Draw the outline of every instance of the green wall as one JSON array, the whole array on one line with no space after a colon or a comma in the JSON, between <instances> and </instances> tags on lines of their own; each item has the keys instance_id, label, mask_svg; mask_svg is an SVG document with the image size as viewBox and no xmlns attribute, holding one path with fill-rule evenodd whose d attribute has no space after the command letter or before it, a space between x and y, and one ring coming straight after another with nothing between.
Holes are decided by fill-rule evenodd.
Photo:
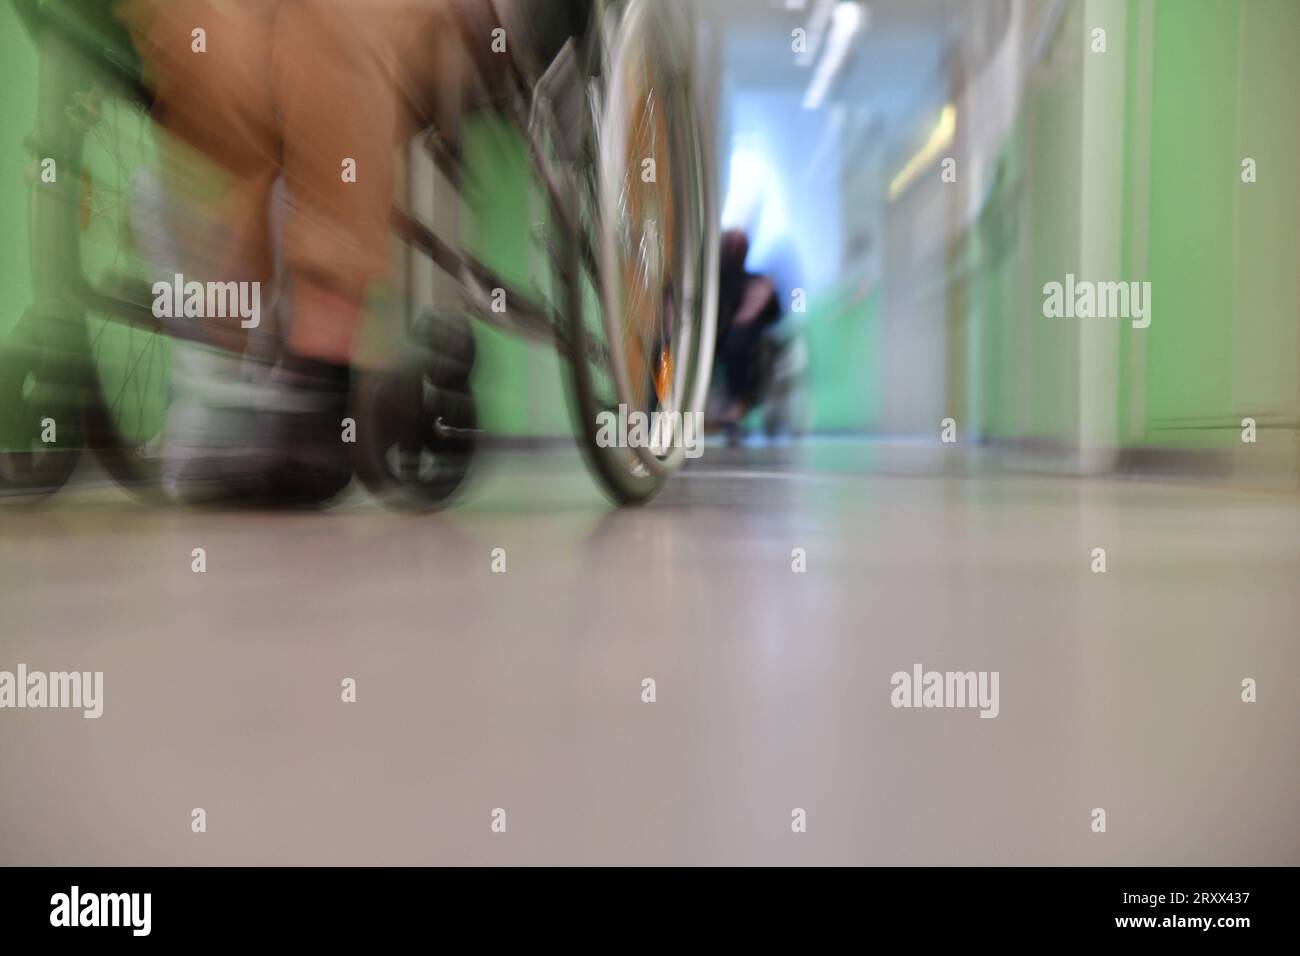
<instances>
[{"instance_id":1,"label":"green wall","mask_svg":"<svg viewBox=\"0 0 1300 956\"><path fill-rule=\"evenodd\" d=\"M1161 5L1156 6L1152 88L1148 260L1153 292L1153 322L1146 331L1146 441L1176 444L1214 442L1214 434L1168 427L1231 414L1233 327L1232 293L1234 254L1233 216L1242 185L1237 174L1238 25L1241 5L1233 0ZM1234 437L1221 430L1220 439Z\"/></svg>"},{"instance_id":2,"label":"green wall","mask_svg":"<svg viewBox=\"0 0 1300 956\"><path fill-rule=\"evenodd\" d=\"M34 47L19 21L12 5L7 1L0 4L0 63L4 63L5 83L0 84L0 332L9 330L30 300L30 287L28 263L27 196L26 176L30 161L22 142L32 129L35 113L35 81L36 59Z\"/></svg>"},{"instance_id":3,"label":"green wall","mask_svg":"<svg viewBox=\"0 0 1300 956\"><path fill-rule=\"evenodd\" d=\"M1300 202L1295 173L1300 127L1294 92L1300 88L1300 5L1288 0L1203 0L1194 4L1164 1L1153 6L1144 25L1138 4L1129 7L1126 197L1129 208L1123 237L1125 266L1134 277L1150 279L1153 290L1153 320L1150 329L1122 331L1121 432L1131 443L1150 446L1241 450L1239 420L1248 415L1282 428L1269 435L1288 451L1294 469L1294 430L1300 386L1300 290L1294 280L1300 257ZM1262 170L1256 183L1241 182L1241 161L1249 155Z\"/></svg>"},{"instance_id":4,"label":"green wall","mask_svg":"<svg viewBox=\"0 0 1300 956\"><path fill-rule=\"evenodd\" d=\"M809 427L815 431L840 431L857 430L874 425L879 417L880 331L880 299L878 287L865 292L854 283L840 285L823 291L811 298L804 328L812 373L807 385L811 416Z\"/></svg>"},{"instance_id":5,"label":"green wall","mask_svg":"<svg viewBox=\"0 0 1300 956\"><path fill-rule=\"evenodd\" d=\"M1241 450L1239 420L1249 414L1268 430L1276 454L1268 467L1296 474L1295 435L1300 401L1300 291L1294 278L1300 258L1300 189L1294 172L1300 151L1300 117L1294 94L1300 87L1300 5L1289 0L1160 0L1124 4L1123 44L1099 55L1088 52L1085 4L1072 3L1046 64L1030 74L1015 131L999 158L1001 182L962 250L977 262L968 308L980 318L981 340L970 359L981 378L980 433L983 438L1074 442L1080 397L1078 324L1042 319L1041 284L1079 270L1083 223L1080 186L1093 152L1111 145L1082 140L1082 56L1107 56L1109 67L1125 70L1122 101L1112 105L1123 153L1121 222L1110 239L1120 251L1122 275L1098 277L1152 282L1153 322L1145 331L1118 325L1117 433L1121 447ZM1241 182L1241 160L1248 155L1258 161L1258 183Z\"/></svg>"},{"instance_id":6,"label":"green wall","mask_svg":"<svg viewBox=\"0 0 1300 956\"><path fill-rule=\"evenodd\" d=\"M466 136L466 150L474 176L474 186L465 190L462 216L465 247L511 283L536 290L541 297L549 298L551 292L545 257L532 239L532 221L541 218L543 206L524 144L516 131L500 121L485 119L473 123ZM493 433L512 436L565 435L572 433L565 399L566 371L554 351L478 324L479 365L474 382L481 426Z\"/></svg>"}]
</instances>

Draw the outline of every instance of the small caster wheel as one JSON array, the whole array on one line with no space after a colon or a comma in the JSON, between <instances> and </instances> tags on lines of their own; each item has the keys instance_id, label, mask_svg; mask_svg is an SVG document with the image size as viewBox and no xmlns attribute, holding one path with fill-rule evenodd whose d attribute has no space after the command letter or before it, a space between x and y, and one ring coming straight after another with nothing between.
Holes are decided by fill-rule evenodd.
<instances>
[{"instance_id":1,"label":"small caster wheel","mask_svg":"<svg viewBox=\"0 0 1300 956\"><path fill-rule=\"evenodd\" d=\"M353 385L352 416L357 421L357 438L353 451L356 474L368 491L393 507L411 510L432 510L447 506L462 487L470 466L478 435L476 407L469 390L458 391L437 385L434 380L440 366L435 355L423 349L410 349L399 366L392 369L362 374Z\"/></svg>"},{"instance_id":2,"label":"small caster wheel","mask_svg":"<svg viewBox=\"0 0 1300 956\"><path fill-rule=\"evenodd\" d=\"M411 343L423 352L427 377L437 387L457 391L468 391L470 378L476 359L476 343L468 319L462 315L440 315L426 311L413 323L410 333Z\"/></svg>"},{"instance_id":3,"label":"small caster wheel","mask_svg":"<svg viewBox=\"0 0 1300 956\"><path fill-rule=\"evenodd\" d=\"M84 443L84 423L78 391L72 385L51 383L44 374L45 358L42 350L32 345L0 342L0 498L34 504L52 495L64 485L75 469Z\"/></svg>"}]
</instances>

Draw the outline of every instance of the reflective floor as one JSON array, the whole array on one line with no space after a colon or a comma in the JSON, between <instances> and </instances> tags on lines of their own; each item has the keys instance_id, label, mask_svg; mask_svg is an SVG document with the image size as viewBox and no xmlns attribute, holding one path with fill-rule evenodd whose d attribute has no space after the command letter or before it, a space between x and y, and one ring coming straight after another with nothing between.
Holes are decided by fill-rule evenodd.
<instances>
[{"instance_id":1,"label":"reflective floor","mask_svg":"<svg viewBox=\"0 0 1300 956\"><path fill-rule=\"evenodd\" d=\"M0 511L0 669L104 671L104 716L49 710L0 710L0 862L12 864L461 863L1300 864L1300 499L1291 495L1188 484L1034 476L938 449L824 442L793 449L711 450L647 509L611 512L571 449L488 455L472 494L444 516L394 515L359 497L323 515L144 509L110 488L77 488L41 511ZM927 670L999 673L998 716L984 720L973 707L892 707L892 674ZM1258 701L1242 702L1244 678L1256 680ZM193 548L205 549L206 572L193 572ZM193 809L205 810L206 832L192 832ZM1094 548L1105 548L1106 573L1094 573ZM345 677L356 681L356 703L343 702Z\"/></svg>"}]
</instances>

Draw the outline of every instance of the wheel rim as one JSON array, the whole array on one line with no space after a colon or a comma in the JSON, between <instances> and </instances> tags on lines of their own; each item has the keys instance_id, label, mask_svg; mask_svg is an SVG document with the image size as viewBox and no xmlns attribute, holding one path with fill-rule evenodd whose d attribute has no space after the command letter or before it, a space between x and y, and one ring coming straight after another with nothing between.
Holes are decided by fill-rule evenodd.
<instances>
[{"instance_id":1,"label":"wheel rim","mask_svg":"<svg viewBox=\"0 0 1300 956\"><path fill-rule=\"evenodd\" d=\"M128 276L142 277L145 267L133 242L130 226L130 207L136 175L158 163L146 114L140 106L93 85L89 92L76 95L68 117L85 131L80 192L81 261L85 275L100 275L109 270ZM100 423L111 431L97 442L129 457L140 478L153 477L160 469L163 424L168 401L170 342L165 332L154 324L120 315L109 316L92 310L85 317L92 366L98 381L104 414Z\"/></svg>"},{"instance_id":2,"label":"wheel rim","mask_svg":"<svg viewBox=\"0 0 1300 956\"><path fill-rule=\"evenodd\" d=\"M608 58L610 80L600 122L597 219L600 225L599 291L607 340L615 357L611 370L618 402L632 411L663 413L666 426L681 427L677 417L701 410L707 372L697 365L711 351L702 340L709 319L702 265L709 258L703 244L707 206L701 145L692 127L673 116L694 116L685 70L680 67L681 51L673 49L670 31L651 4L634 2L622 13ZM647 445L627 449L631 473L665 475L679 467L685 457L680 435L665 426Z\"/></svg>"}]
</instances>

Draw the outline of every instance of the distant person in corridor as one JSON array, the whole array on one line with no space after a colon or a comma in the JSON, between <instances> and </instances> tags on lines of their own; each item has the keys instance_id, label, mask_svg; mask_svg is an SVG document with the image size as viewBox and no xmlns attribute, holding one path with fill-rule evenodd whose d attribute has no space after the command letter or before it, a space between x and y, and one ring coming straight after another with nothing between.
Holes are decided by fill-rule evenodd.
<instances>
[{"instance_id":1,"label":"distant person in corridor","mask_svg":"<svg viewBox=\"0 0 1300 956\"><path fill-rule=\"evenodd\" d=\"M742 230L729 230L723 234L721 250L717 338L717 356L723 368L727 404L720 423L732 441L739 440L741 420L759 403L763 376L759 359L762 334L782 317L782 313L774 283L767 277L746 271L750 240Z\"/></svg>"}]
</instances>

